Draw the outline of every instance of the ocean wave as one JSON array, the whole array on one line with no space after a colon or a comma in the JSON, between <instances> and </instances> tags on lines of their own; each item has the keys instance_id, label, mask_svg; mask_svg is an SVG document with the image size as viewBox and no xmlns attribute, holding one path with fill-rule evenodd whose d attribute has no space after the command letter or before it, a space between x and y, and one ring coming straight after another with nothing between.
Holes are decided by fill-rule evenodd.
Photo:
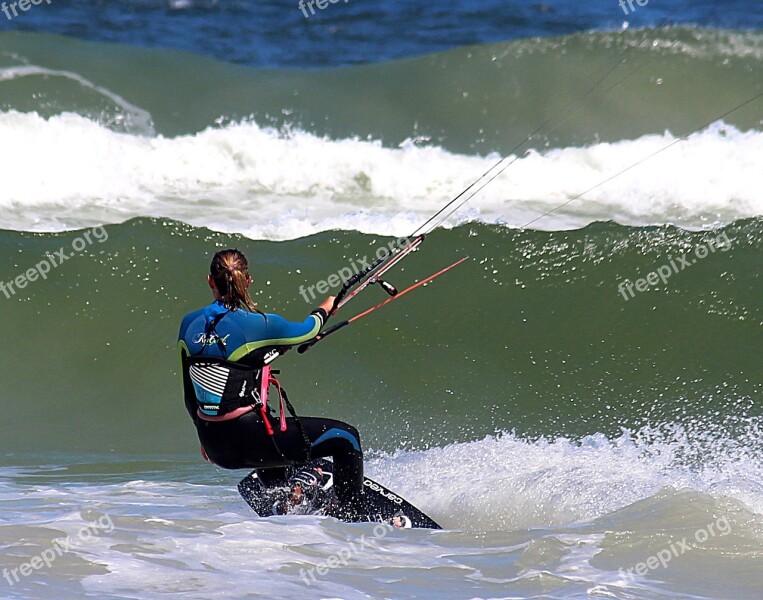
<instances>
[{"instance_id":1,"label":"ocean wave","mask_svg":"<svg viewBox=\"0 0 763 600\"><path fill-rule=\"evenodd\" d=\"M384 147L380 141L355 139L334 140L298 130L277 130L246 122L207 129L194 135L148 137L117 132L72 112L47 118L35 114L12 111L0 114L0 133L5 141L0 156L4 174L0 227L17 230L56 231L122 221L139 216L168 217L223 232L241 233L252 239L291 239L332 229L405 236L497 161L498 156L463 155L409 140L396 148ZM701 228L763 214L763 175L756 160L763 152L763 132L741 131L720 122L576 200L571 199L676 140L670 132L617 142L527 152L448 221L452 225L471 220L521 227L532 221L532 228L551 230L578 228L595 221L613 221L629 225L675 224L688 228Z\"/></svg>"},{"instance_id":2,"label":"ocean wave","mask_svg":"<svg viewBox=\"0 0 763 600\"><path fill-rule=\"evenodd\" d=\"M720 427L698 421L691 425L669 423L631 431L624 428L619 436L609 436L599 433L575 439L565 437L530 439L508 433L416 452L402 450L373 459L368 467L371 475L415 504L445 520L448 526L474 531L508 531L526 527L557 527L604 517L642 501L674 502L681 504L687 492L705 494L726 505L731 500L758 514L763 513L763 471L760 460L763 449L760 443L761 424L759 419L751 419L738 431L731 435Z\"/></svg>"}]
</instances>

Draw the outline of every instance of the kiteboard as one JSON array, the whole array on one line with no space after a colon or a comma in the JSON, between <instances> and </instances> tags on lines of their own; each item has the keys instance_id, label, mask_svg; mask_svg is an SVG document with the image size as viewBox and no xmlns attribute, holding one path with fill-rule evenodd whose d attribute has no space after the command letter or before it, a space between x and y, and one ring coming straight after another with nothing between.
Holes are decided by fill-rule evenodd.
<instances>
[{"instance_id":1,"label":"kiteboard","mask_svg":"<svg viewBox=\"0 0 763 600\"><path fill-rule=\"evenodd\" d=\"M238 486L239 493L255 512L262 517L277 515L312 515L331 516L347 522L373 522L384 523L397 528L417 528L442 529L437 523L421 511L399 496L368 477L364 477L364 508L350 511L339 506L333 487L332 463L325 459L317 459L301 466L288 468L286 484L269 485L254 471L241 480Z\"/></svg>"}]
</instances>

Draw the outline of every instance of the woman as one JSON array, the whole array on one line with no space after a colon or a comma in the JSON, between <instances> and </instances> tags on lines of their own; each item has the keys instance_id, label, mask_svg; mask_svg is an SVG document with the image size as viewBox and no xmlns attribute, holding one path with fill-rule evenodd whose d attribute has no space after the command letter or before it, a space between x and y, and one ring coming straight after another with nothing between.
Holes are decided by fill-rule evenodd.
<instances>
[{"instance_id":1,"label":"woman","mask_svg":"<svg viewBox=\"0 0 763 600\"><path fill-rule=\"evenodd\" d=\"M363 477L363 458L358 432L354 427L337 420L311 417L276 419L262 404L261 399L270 383L268 363L291 347L313 339L324 325L333 307L334 297L329 297L301 323L290 322L277 315L263 313L257 309L249 294L248 288L252 282L246 257L239 250L229 249L215 253L207 280L215 302L184 317L179 331L179 346L183 367L183 382L186 407L196 426L204 457L225 469L258 468L258 475L269 484L285 481L287 465L304 463L308 458L334 457L334 484L338 501L345 508L357 507L361 501Z\"/></svg>"}]
</instances>

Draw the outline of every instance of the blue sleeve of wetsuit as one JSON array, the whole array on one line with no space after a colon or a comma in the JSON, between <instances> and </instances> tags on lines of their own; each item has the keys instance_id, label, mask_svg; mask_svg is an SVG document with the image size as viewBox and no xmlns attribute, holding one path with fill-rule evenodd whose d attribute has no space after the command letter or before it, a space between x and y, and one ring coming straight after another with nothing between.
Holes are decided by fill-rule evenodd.
<instances>
[{"instance_id":1,"label":"blue sleeve of wetsuit","mask_svg":"<svg viewBox=\"0 0 763 600\"><path fill-rule=\"evenodd\" d=\"M319 314L318 310L312 313L302 322L291 322L278 315L273 314L269 314L266 321L264 335L265 339L277 340L284 340L283 345L293 345L315 337L322 327L325 322L325 312L321 310Z\"/></svg>"},{"instance_id":2,"label":"blue sleeve of wetsuit","mask_svg":"<svg viewBox=\"0 0 763 600\"><path fill-rule=\"evenodd\" d=\"M228 359L235 361L252 352L261 348L272 346L294 346L311 340L320 332L327 318L326 312L321 309L316 309L302 322L291 322L278 315L268 313L267 318L243 317L243 315L236 321L244 338L244 343L232 345ZM224 319L218 331L225 325Z\"/></svg>"}]
</instances>

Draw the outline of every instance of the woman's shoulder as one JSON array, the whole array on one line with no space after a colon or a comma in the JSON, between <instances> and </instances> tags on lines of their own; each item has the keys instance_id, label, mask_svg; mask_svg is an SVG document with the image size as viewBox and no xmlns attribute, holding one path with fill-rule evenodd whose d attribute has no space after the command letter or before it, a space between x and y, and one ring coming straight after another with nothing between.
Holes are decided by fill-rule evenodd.
<instances>
[{"instance_id":1,"label":"woman's shoulder","mask_svg":"<svg viewBox=\"0 0 763 600\"><path fill-rule=\"evenodd\" d=\"M185 322L190 321L198 317L203 315L212 307L214 303L213 304L207 305L200 308L192 311L188 313L183 317L182 321Z\"/></svg>"}]
</instances>

